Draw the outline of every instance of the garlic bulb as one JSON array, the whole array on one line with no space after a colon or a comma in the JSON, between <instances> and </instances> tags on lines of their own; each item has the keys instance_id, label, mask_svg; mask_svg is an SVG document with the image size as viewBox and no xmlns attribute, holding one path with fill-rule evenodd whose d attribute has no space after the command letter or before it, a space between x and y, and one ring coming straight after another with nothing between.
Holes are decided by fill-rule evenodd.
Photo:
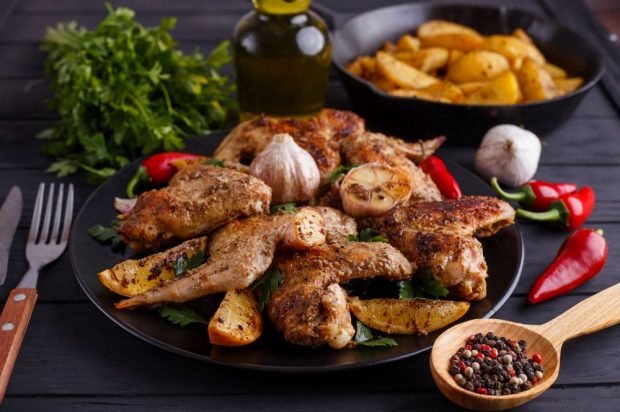
<instances>
[{"instance_id":1,"label":"garlic bulb","mask_svg":"<svg viewBox=\"0 0 620 412\"><path fill-rule=\"evenodd\" d=\"M484 136L475 158L475 167L477 172L488 179L494 176L503 184L515 187L525 184L533 177L536 172L541 152L541 144L539 138L531 132L514 125L505 124L492 127Z\"/></svg>"},{"instance_id":2,"label":"garlic bulb","mask_svg":"<svg viewBox=\"0 0 620 412\"><path fill-rule=\"evenodd\" d=\"M279 204L291 202L307 201L316 195L320 181L320 175L318 167L315 161L309 153L297 145L289 134L284 133L274 135L272 141L253 160L250 166L250 174L262 180L272 188L272 204Z\"/></svg>"}]
</instances>

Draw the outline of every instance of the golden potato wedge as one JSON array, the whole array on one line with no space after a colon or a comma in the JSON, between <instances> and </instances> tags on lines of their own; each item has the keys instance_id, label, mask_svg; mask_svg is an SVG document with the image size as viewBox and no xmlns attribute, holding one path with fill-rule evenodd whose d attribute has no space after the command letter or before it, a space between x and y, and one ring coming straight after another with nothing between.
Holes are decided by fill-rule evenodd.
<instances>
[{"instance_id":1,"label":"golden potato wedge","mask_svg":"<svg viewBox=\"0 0 620 412\"><path fill-rule=\"evenodd\" d=\"M447 65L449 56L449 53L447 49L435 47L431 47L414 52L398 52L394 54L397 59L412 66L417 69L422 71L428 73L441 69Z\"/></svg>"},{"instance_id":2,"label":"golden potato wedge","mask_svg":"<svg viewBox=\"0 0 620 412\"><path fill-rule=\"evenodd\" d=\"M426 92L421 89L420 90L404 89L396 89L388 92L390 95L401 97L417 98L420 99L434 101L438 101L444 103L452 103L449 99L445 98L437 97L430 93Z\"/></svg>"},{"instance_id":3,"label":"golden potato wedge","mask_svg":"<svg viewBox=\"0 0 620 412\"><path fill-rule=\"evenodd\" d=\"M221 346L242 346L250 344L257 340L261 336L263 328L263 322L261 314L258 309L257 301L251 289L247 288L239 291L228 291L214 315L211 319L208 326L208 335L211 344Z\"/></svg>"},{"instance_id":4,"label":"golden potato wedge","mask_svg":"<svg viewBox=\"0 0 620 412\"><path fill-rule=\"evenodd\" d=\"M476 91L471 93L465 97L464 102L470 104L515 104L521 100L521 93L516 76L512 72L508 71L489 81Z\"/></svg>"},{"instance_id":5,"label":"golden potato wedge","mask_svg":"<svg viewBox=\"0 0 620 412\"><path fill-rule=\"evenodd\" d=\"M396 45L396 50L400 52L414 52L419 50L421 46L419 39L409 34L404 34L406 35L401 36Z\"/></svg>"},{"instance_id":6,"label":"golden potato wedge","mask_svg":"<svg viewBox=\"0 0 620 412\"><path fill-rule=\"evenodd\" d=\"M489 80L510 69L508 60L501 54L489 51L482 50L478 50L467 53L463 56L453 65L449 69L447 75L447 80L451 81L458 84Z\"/></svg>"},{"instance_id":7,"label":"golden potato wedge","mask_svg":"<svg viewBox=\"0 0 620 412\"><path fill-rule=\"evenodd\" d=\"M458 103L463 101L464 95L462 91L456 86L448 82L441 82L441 81L425 88L416 90L404 90L400 89L389 92L393 95L404 97L414 97L429 100L451 103Z\"/></svg>"},{"instance_id":8,"label":"golden potato wedge","mask_svg":"<svg viewBox=\"0 0 620 412\"><path fill-rule=\"evenodd\" d=\"M457 85L457 86L465 96L477 91L484 86L487 82L467 82L469 83L464 83Z\"/></svg>"},{"instance_id":9,"label":"golden potato wedge","mask_svg":"<svg viewBox=\"0 0 620 412\"><path fill-rule=\"evenodd\" d=\"M448 64L447 62L447 64L448 68L452 67L465 53L459 50L453 49L449 52Z\"/></svg>"},{"instance_id":10,"label":"golden potato wedge","mask_svg":"<svg viewBox=\"0 0 620 412\"><path fill-rule=\"evenodd\" d=\"M475 30L459 24L451 22L439 20L433 20L423 24L418 27L417 34L420 39L422 47L441 47L449 49L455 49L463 51L469 51L477 48L483 42L483 37Z\"/></svg>"},{"instance_id":11,"label":"golden potato wedge","mask_svg":"<svg viewBox=\"0 0 620 412\"><path fill-rule=\"evenodd\" d=\"M484 38L483 42L478 46L482 50L486 50L495 52L501 54L512 61L521 58L528 57L541 65L545 63L545 59L541 52L537 49L535 45L526 42L516 37L507 35L492 35Z\"/></svg>"},{"instance_id":12,"label":"golden potato wedge","mask_svg":"<svg viewBox=\"0 0 620 412\"><path fill-rule=\"evenodd\" d=\"M583 83L583 78L579 77L573 78L561 78L553 79L555 85L558 90L559 94L562 95L573 92L579 88Z\"/></svg>"},{"instance_id":13,"label":"golden potato wedge","mask_svg":"<svg viewBox=\"0 0 620 412\"><path fill-rule=\"evenodd\" d=\"M369 327L390 334L410 334L417 333L423 335L442 328L459 319L467 312L470 306L469 302L441 300L413 299L379 299L361 300L355 296L349 299L350 310L360 322Z\"/></svg>"},{"instance_id":14,"label":"golden potato wedge","mask_svg":"<svg viewBox=\"0 0 620 412\"><path fill-rule=\"evenodd\" d=\"M513 31L512 35L525 42L533 45L534 43L530 36L521 28L518 28Z\"/></svg>"},{"instance_id":15,"label":"golden potato wedge","mask_svg":"<svg viewBox=\"0 0 620 412\"><path fill-rule=\"evenodd\" d=\"M352 62L347 66L347 70L353 74L362 78L369 79L375 74L376 68L375 59L370 56L361 56Z\"/></svg>"},{"instance_id":16,"label":"golden potato wedge","mask_svg":"<svg viewBox=\"0 0 620 412\"><path fill-rule=\"evenodd\" d=\"M397 51L397 47L393 42L387 41L389 42L385 42L382 47L382 50L387 53L393 53Z\"/></svg>"},{"instance_id":17,"label":"golden potato wedge","mask_svg":"<svg viewBox=\"0 0 620 412\"><path fill-rule=\"evenodd\" d=\"M555 65L550 63L547 63L543 65L543 69L548 72L553 79L563 79L567 77L567 75L566 71L559 67Z\"/></svg>"},{"instance_id":18,"label":"golden potato wedge","mask_svg":"<svg viewBox=\"0 0 620 412\"><path fill-rule=\"evenodd\" d=\"M524 101L530 102L550 99L559 95L559 91L549 73L540 65L530 58L526 58L517 74L520 87L522 91Z\"/></svg>"},{"instance_id":19,"label":"golden potato wedge","mask_svg":"<svg viewBox=\"0 0 620 412\"><path fill-rule=\"evenodd\" d=\"M387 53L379 51L376 55L377 70L384 78L400 87L407 89L417 89L426 87L438 82L439 80L407 64L400 61L393 56Z\"/></svg>"},{"instance_id":20,"label":"golden potato wedge","mask_svg":"<svg viewBox=\"0 0 620 412\"><path fill-rule=\"evenodd\" d=\"M106 269L98 274L100 282L109 290L123 296L131 297L161 285L176 277L173 265L182 258L187 261L200 252L204 255L207 245L207 237L205 236L184 242L174 248L140 259L123 261L110 269Z\"/></svg>"}]
</instances>

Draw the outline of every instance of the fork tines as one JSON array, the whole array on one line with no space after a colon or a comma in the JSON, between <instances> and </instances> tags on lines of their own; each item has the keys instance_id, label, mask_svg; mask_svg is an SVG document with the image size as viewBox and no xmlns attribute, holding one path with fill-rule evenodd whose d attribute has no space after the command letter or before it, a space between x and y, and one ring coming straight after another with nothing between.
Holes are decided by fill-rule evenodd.
<instances>
[{"instance_id":1,"label":"fork tines","mask_svg":"<svg viewBox=\"0 0 620 412\"><path fill-rule=\"evenodd\" d=\"M55 209L54 207L55 183L50 183L44 213L43 223L41 226L41 215L43 211L43 207L45 190L45 183L40 183L36 197L28 240L29 243L58 244L67 242L73 214L74 192L73 184L69 184L66 202L64 202L64 192L65 186L62 182L59 186ZM53 224L51 221L54 208L54 213ZM63 216L63 208L64 210L64 219Z\"/></svg>"}]
</instances>

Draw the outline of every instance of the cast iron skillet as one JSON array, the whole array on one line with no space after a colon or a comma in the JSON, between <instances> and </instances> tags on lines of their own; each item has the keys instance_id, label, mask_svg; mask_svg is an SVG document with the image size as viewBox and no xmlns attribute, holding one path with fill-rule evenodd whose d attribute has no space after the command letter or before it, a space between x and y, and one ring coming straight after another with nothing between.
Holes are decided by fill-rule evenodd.
<instances>
[{"instance_id":1,"label":"cast iron skillet","mask_svg":"<svg viewBox=\"0 0 620 412\"><path fill-rule=\"evenodd\" d=\"M121 297L106 290L98 281L96 273L132 256L128 251L123 255L114 253L109 246L100 244L88 235L88 229L96 224L108 225L116 214L113 208L114 196L124 196L126 184L134 173L141 158L122 169L103 184L89 197L75 219L72 230L69 251L73 270L80 285L94 305L123 329L152 345L177 354L202 361L233 367L294 373L301 372L317 372L368 366L402 359L427 351L442 331L436 331L424 337L412 336L393 336L400 346L389 348L376 348L336 350L320 349L314 350L285 343L281 335L267 326L262 337L250 346L238 348L223 348L212 346L209 342L205 325L195 325L184 328L171 325L154 311L141 310L125 311L115 310L113 304ZM472 303L470 310L460 321L490 317L507 301L518 281L523 263L523 247L521 234L517 226L513 225L488 238L481 240L489 269L488 294L484 300ZM446 162L465 194L494 195L488 185L474 174L453 162ZM219 132L188 141L187 151L210 155L227 133ZM218 299L207 299L203 307L198 308L207 319L213 314Z\"/></svg>"},{"instance_id":2,"label":"cast iron skillet","mask_svg":"<svg viewBox=\"0 0 620 412\"><path fill-rule=\"evenodd\" d=\"M317 11L339 26L333 34L333 62L349 94L355 110L390 133L415 140L440 134L447 135L449 144L477 144L488 129L493 125L507 123L520 125L539 134L549 132L568 120L581 101L603 74L603 59L593 46L578 33L555 24L527 11L506 7L492 7L461 5L438 5L424 3L420 4L406 4L382 8L367 12L340 23L343 18L322 6ZM413 32L422 23L432 19L442 19L459 23L475 28L483 34L510 33L518 27L525 29L549 61L566 69L571 76L580 76L584 78L584 85L573 93L544 102L523 104L513 106L499 105L486 106L449 104L418 99L390 96L366 81L350 74L345 69L347 64L360 55L372 54L387 41L394 41L407 32Z\"/></svg>"}]
</instances>

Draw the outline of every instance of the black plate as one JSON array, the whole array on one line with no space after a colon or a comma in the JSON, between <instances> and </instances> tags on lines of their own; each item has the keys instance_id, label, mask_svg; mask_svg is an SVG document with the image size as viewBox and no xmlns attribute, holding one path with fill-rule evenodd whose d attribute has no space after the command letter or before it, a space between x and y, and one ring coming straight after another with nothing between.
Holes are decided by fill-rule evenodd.
<instances>
[{"instance_id":1,"label":"black plate","mask_svg":"<svg viewBox=\"0 0 620 412\"><path fill-rule=\"evenodd\" d=\"M528 11L507 7L489 7L465 5L441 5L425 3L421 4L406 4L376 9L354 17L343 23L344 17L323 7L318 10L337 26L333 36L333 62L349 94L355 110L388 132L415 140L442 134L448 136L448 144L477 144L488 129L494 125L506 123L520 125L536 133L543 134L556 128L568 120L579 104L603 74L603 60L596 48L580 34L542 18ZM347 64L359 56L372 54L387 41L394 41L405 33L414 31L419 25L431 19L442 19L457 22L474 28L484 34L510 33L518 27L525 29L549 61L566 69L571 76L584 77L584 85L574 92L564 96L541 102L512 105L473 105L444 103L412 98L396 97L383 92L367 81L352 75L346 71Z\"/></svg>"},{"instance_id":2,"label":"black plate","mask_svg":"<svg viewBox=\"0 0 620 412\"><path fill-rule=\"evenodd\" d=\"M291 372L312 372L368 366L403 359L429 350L441 330L424 337L412 336L394 336L399 345L392 348L368 348L338 351L327 349L314 350L285 343L280 335L268 328L258 342L247 347L237 348L220 348L210 345L205 327L201 326L182 328L172 325L158 315L145 310L119 311L114 309L113 303L119 300L119 296L109 292L98 282L97 273L129 257L128 251L123 255L114 253L110 247L100 244L87 233L88 228L96 224L108 225L116 213L113 208L114 196L124 197L126 183L135 171L139 160L124 168L96 190L87 200L77 216L72 231L69 251L73 269L79 283L92 302L109 318L127 331L151 344L174 353L203 361L234 367ZM523 263L523 248L521 235L517 226L510 226L491 238L482 240L490 275L487 298L482 301L473 303L467 315L461 321L491 316L504 304L517 284ZM471 172L451 162L447 162L449 168L459 182L464 193L494 195L487 184ZM220 132L190 140L186 150L210 155L226 133Z\"/></svg>"}]
</instances>

